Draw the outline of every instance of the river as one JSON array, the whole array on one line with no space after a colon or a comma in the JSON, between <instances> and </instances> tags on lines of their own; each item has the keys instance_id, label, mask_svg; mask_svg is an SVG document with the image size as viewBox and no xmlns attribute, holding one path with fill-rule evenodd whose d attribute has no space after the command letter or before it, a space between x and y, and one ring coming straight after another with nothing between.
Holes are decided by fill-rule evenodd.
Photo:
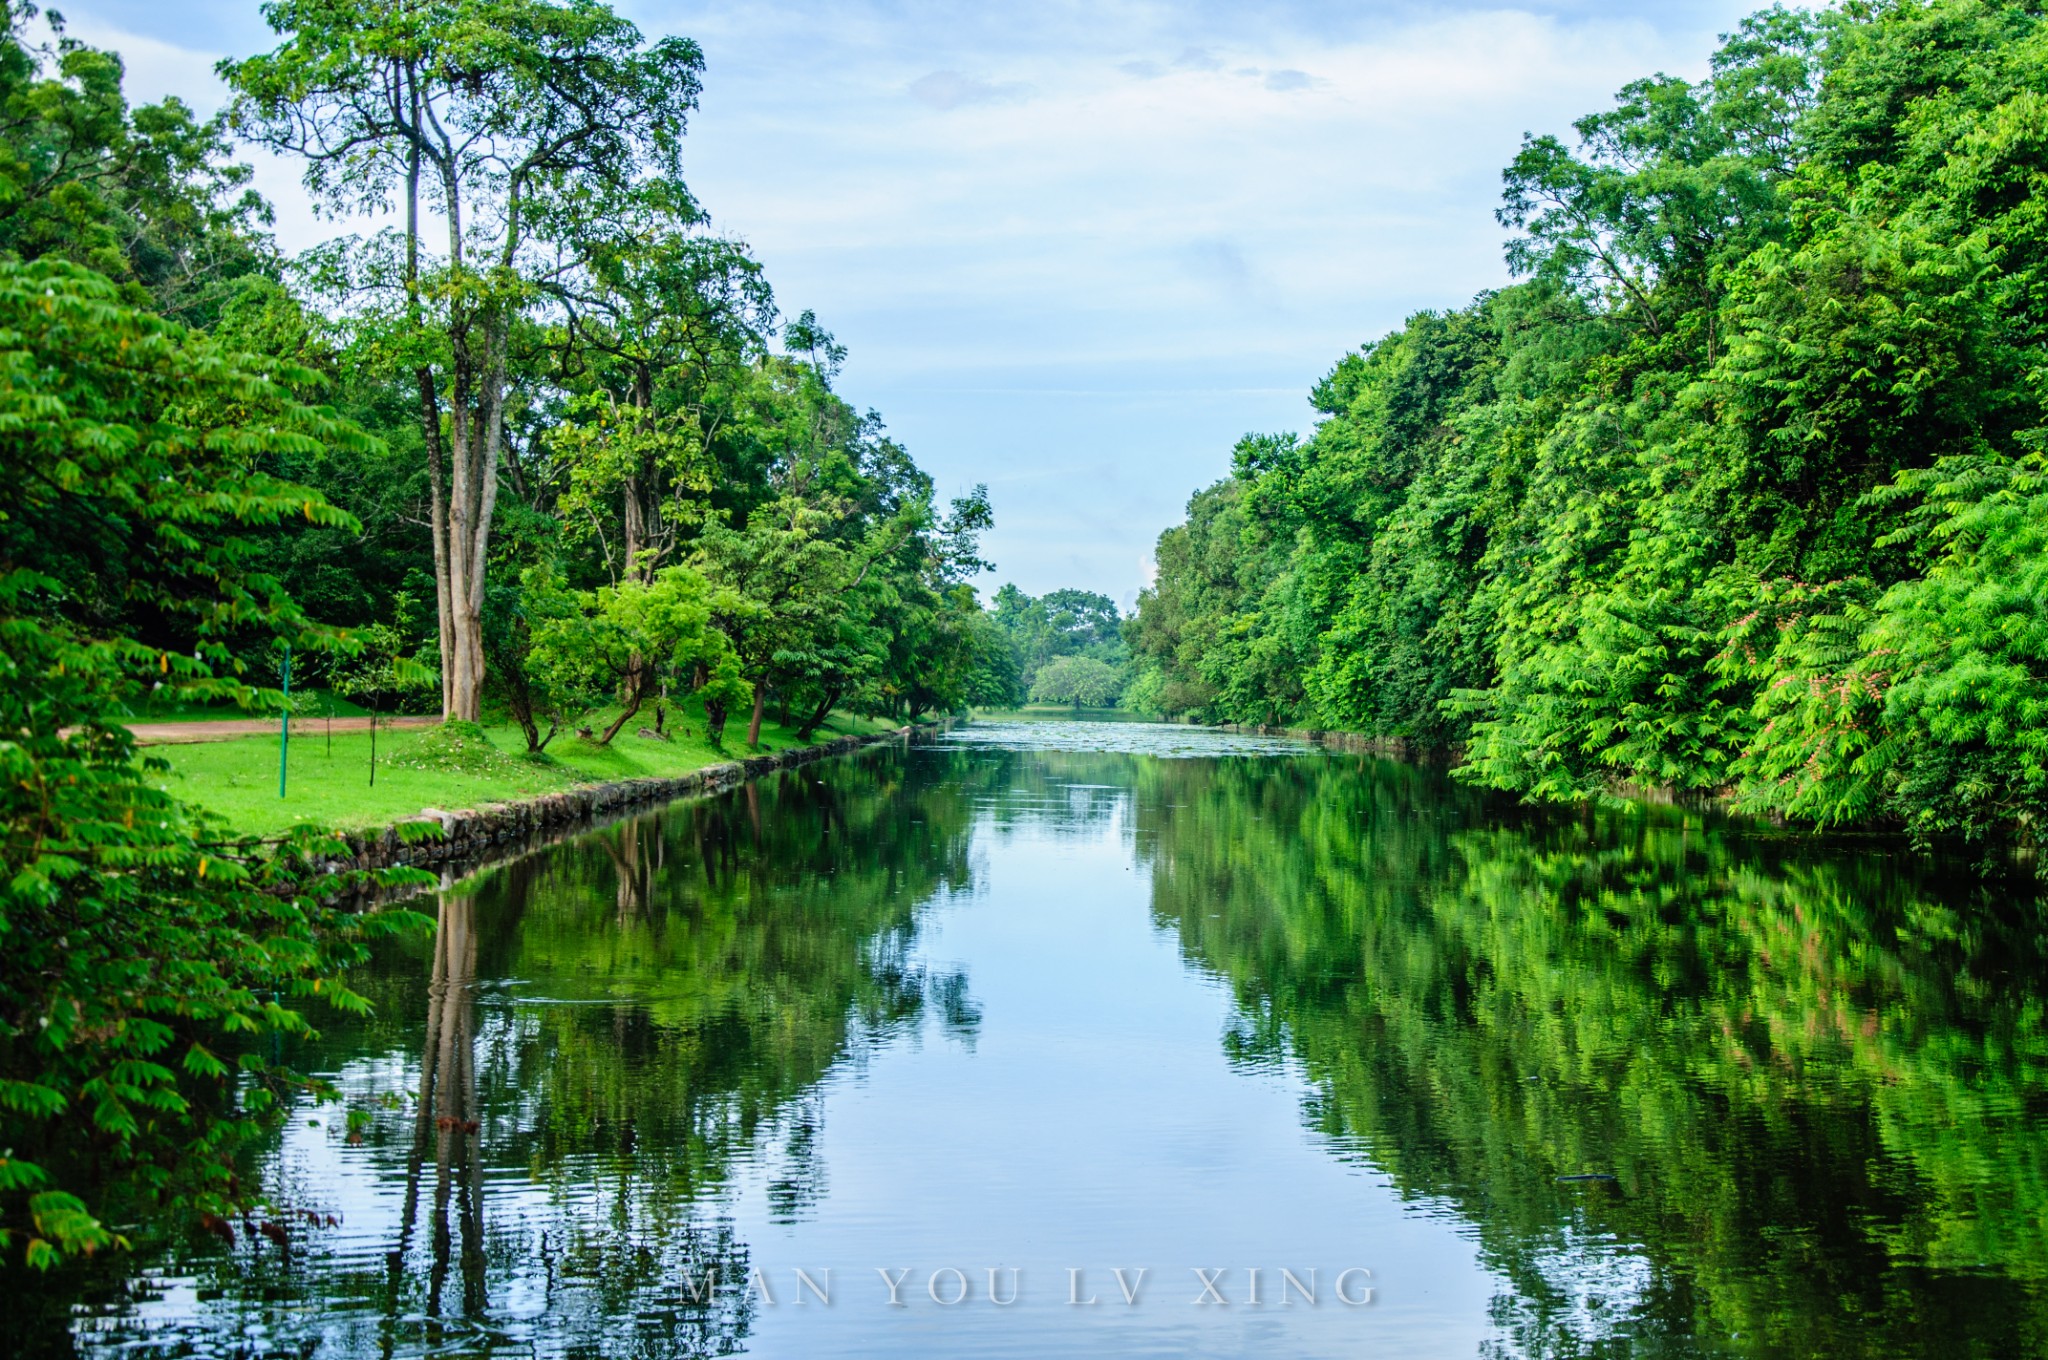
<instances>
[{"instance_id":1,"label":"river","mask_svg":"<svg viewBox=\"0 0 2048 1360\"><path fill-rule=\"evenodd\" d=\"M238 1223L233 1246L200 1234L71 1304L70 1342L85 1355L578 1356L2010 1357L2048 1354L2048 982L2039 902L1878 840L1806 840L1670 809L1549 813L1478 795L1428 770L1271 739L1146 724L1001 722L803 768L605 828L454 885L433 900L439 932L389 947L358 984L378 1008L291 1055L336 1083L345 1101L298 1110L262 1156L285 1246Z\"/></svg>"}]
</instances>

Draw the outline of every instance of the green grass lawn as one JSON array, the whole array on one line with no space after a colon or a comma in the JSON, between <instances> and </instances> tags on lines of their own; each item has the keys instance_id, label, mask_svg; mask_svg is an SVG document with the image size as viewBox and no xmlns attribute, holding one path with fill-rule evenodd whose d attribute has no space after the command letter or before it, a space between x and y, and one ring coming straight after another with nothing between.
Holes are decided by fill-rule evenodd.
<instances>
[{"instance_id":1,"label":"green grass lawn","mask_svg":"<svg viewBox=\"0 0 2048 1360\"><path fill-rule=\"evenodd\" d=\"M719 752L704 741L701 714L671 713L672 741L637 737L638 717L606 747L571 734L557 736L538 760L525 756L523 736L514 724L487 725L479 742L471 732L435 726L378 730L375 783L370 783L370 733L293 732L285 798L278 793L279 740L275 736L153 747L145 752L170 764L160 783L173 794L217 813L242 834L272 835L302 820L342 829L380 828L429 808L456 810L523 799L584 784L682 773L716 763L796 747L795 732L771 720L764 722L760 748L746 747L744 721L729 722L725 749ZM837 715L814 735L814 742L887 730L896 724Z\"/></svg>"}]
</instances>

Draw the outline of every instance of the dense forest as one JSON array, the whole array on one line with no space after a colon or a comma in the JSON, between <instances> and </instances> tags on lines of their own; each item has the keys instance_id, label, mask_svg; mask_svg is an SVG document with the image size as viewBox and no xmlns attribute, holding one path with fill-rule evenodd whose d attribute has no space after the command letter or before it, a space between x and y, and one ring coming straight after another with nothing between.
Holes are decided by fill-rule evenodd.
<instances>
[{"instance_id":1,"label":"dense forest","mask_svg":"<svg viewBox=\"0 0 2048 1360\"><path fill-rule=\"evenodd\" d=\"M1576 140L1531 134L1506 172L1500 217L1516 282L1456 310L1424 313L1337 363L1310 397L1321 419L1311 434L1247 436L1226 479L1200 492L1157 546L1158 580L1140 599L1130 706L1213 719L1340 728L1453 752L1463 778L1542 800L1583 800L1631 786L1731 795L1741 808L1813 825L1901 823L1918 835L2036 840L2048 801L2048 486L2043 414L2048 290L2048 37L2039 6L2012 0L1854 0L1824 12L1765 10L1724 40L1704 81L1647 77L1575 125Z\"/></svg>"},{"instance_id":2,"label":"dense forest","mask_svg":"<svg viewBox=\"0 0 2048 1360\"><path fill-rule=\"evenodd\" d=\"M1014 695L1013 648L969 586L991 510L982 490L941 505L929 475L836 385L846 352L808 310L785 320L746 244L716 231L681 176L685 130L699 99L703 54L684 38L649 40L598 0L281 0L264 8L276 47L220 66L231 102L209 118L176 101L130 106L120 57L69 38L58 15L8 0L0 63L0 755L6 867L0 897L0 1239L6 1260L40 1266L118 1245L157 1208L213 1223L251 1199L236 1157L304 1080L264 1056L321 1012L367 1005L343 979L374 937L424 926L409 910L343 911L360 883L329 873L335 843L311 828L259 847L166 792L125 724L169 705L274 707L286 673L378 707L437 710L452 724L509 714L537 761L557 738L606 744L638 716L658 740L671 717L755 745L770 702L804 739L835 710L904 718ZM307 191L342 234L296 259L280 252L236 146L264 146L301 166Z\"/></svg>"},{"instance_id":3,"label":"dense forest","mask_svg":"<svg viewBox=\"0 0 2048 1360\"><path fill-rule=\"evenodd\" d=\"M1117 702L1127 682L1131 654L1123 637L1125 622L1114 601L1100 593L1068 588L1033 597L1008 583L993 595L989 615L1009 647L1007 665L992 666L990 678L978 688L993 695L1007 684L1012 701L1106 707Z\"/></svg>"}]
</instances>

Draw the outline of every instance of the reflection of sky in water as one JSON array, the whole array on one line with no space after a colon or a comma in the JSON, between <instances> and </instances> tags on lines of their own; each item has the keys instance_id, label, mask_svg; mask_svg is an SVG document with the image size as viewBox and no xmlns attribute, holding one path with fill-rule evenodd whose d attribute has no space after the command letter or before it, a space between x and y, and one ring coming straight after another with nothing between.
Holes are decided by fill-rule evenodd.
<instances>
[{"instance_id":1,"label":"reflection of sky in water","mask_svg":"<svg viewBox=\"0 0 2048 1360\"><path fill-rule=\"evenodd\" d=\"M1480 1268L1460 1223L1413 1214L1376 1176L1340 1167L1300 1123L1298 1071L1251 1076L1234 1071L1217 1044L1232 1009L1226 990L1185 970L1173 939L1149 921L1147 883L1131 869L1126 828L1107 820L1089 840L1023 833L986 845L988 896L933 916L922 935L924 954L966 973L983 1016L972 1052L953 1044L878 1053L859 1081L829 1087L826 1121L832 1188L813 1220L787 1228L742 1227L756 1260L785 1279L806 1262L832 1267L848 1291L831 1311L783 1307L756 1317L753 1346L763 1355L1239 1355L1472 1354L1486 1332L1485 1307L1500 1284ZM1334 1306L1329 1288L1337 1272L1353 1265L1372 1269L1380 1299L1367 1310ZM973 1303L945 1310L929 1299L930 1273L950 1265L975 1279ZM1320 1305L1275 1306L1280 1267L1319 1272ZM1024 1298L1011 1311L987 1303L987 1268L1022 1269ZM1230 1308L1198 1307L1195 1267L1222 1268ZM875 1267L909 1268L908 1309L889 1311ZM1111 1269L1149 1270L1138 1307L1123 1306ZM762 1177L752 1174L739 1191L739 1218L758 1222ZM1068 1305L1069 1268L1083 1268L1085 1292L1104 1301L1093 1308ZM1249 1267L1263 1269L1264 1304L1245 1307Z\"/></svg>"},{"instance_id":2,"label":"reflection of sky in water","mask_svg":"<svg viewBox=\"0 0 2048 1360\"><path fill-rule=\"evenodd\" d=\"M1761 914L1765 981L1733 1002L1742 1017L1775 999L1811 1035L1835 996L1857 996L1845 1036L1884 1039L1860 990L1921 976L1883 958L1862 982L1853 931L1839 960L1778 938L1859 900L1857 883L1733 858L1725 879L1693 832L1627 826L1583 863L1560 850L1586 823L1494 825L1420 771L1331 759L1297 742L1167 725L1025 720L959 728L931 747L821 766L558 848L442 909L474 936L441 1010L428 1006L425 956L393 975L396 1000L328 1070L353 1107L377 1111L358 1144L335 1107L299 1112L267 1157L280 1205L341 1220L295 1232L289 1258L252 1237L144 1272L125 1301L82 1315L76 1337L87 1354L303 1355L1238 1356L1711 1355L1732 1344L1708 1317L1706 1286L1798 1300L1769 1253L1790 1242L1819 1288L1880 1233L1923 1232L1907 1153L1873 1144L1853 1044L1822 1042L1794 1066L1778 1039L1715 1029L1714 995L1741 962L1724 942L1705 976L1643 984L1632 949L1667 966L1688 956L1632 920L1638 890L1732 884L1687 930L1721 928L1742 902ZM477 1133L420 1133L425 1011L440 1015ZM1731 1277L1687 1233L1696 1198L1758 1237ZM1754 1047L1765 1087L1714 1114L1729 1045ZM1964 1104L2023 1131L2028 1086L1989 1087ZM1951 1353L1888 1342L1874 1321L1811 1333L1871 1343L1856 1354ZM1887 1109L1938 1124L1926 1086L1886 1089ZM1338 1272L1371 1270L1370 1307L1335 1302ZM1280 1304L1282 1268L1317 1280L1320 1302ZM1573 1007L1589 1006L1643 1038L1573 1029ZM941 1306L927 1287L948 1268L969 1282L967 1302ZM989 1269L1023 1272L1016 1305L988 1300ZM2025 1156L2025 1135L1991 1129L1974 1151ZM682 1288L715 1265L729 1287L700 1306ZM1117 1267L1147 1271L1138 1305L1121 1303ZM1197 1268L1212 1270L1229 1306L1198 1305ZM2011 1175L1988 1161L1962 1194L1987 1195ZM1540 991L1537 1010L1509 1007L1519 970ZM829 1307L801 1294L796 1270L831 1283ZM1820 970L1818 1003L1796 992L1798 960ZM2024 1052L2038 1029L2002 1020L2001 1042ZM1801 1354L1799 1332L1736 1351ZM1916 984L1922 1024L1950 1001ZM1070 1268L1101 1303L1069 1305ZM907 1271L894 1309L878 1270ZM737 1286L761 1269L773 1303ZM1912 1049L1882 1048L1892 1082ZM1557 1178L1613 1168L1619 1181ZM1612 1109L1602 1069L1622 1073Z\"/></svg>"},{"instance_id":3,"label":"reflection of sky in water","mask_svg":"<svg viewBox=\"0 0 2048 1360\"><path fill-rule=\"evenodd\" d=\"M150 1275L148 1297L103 1334L114 1347L149 1334L197 1353L290 1352L319 1339L321 1353L694 1354L738 1344L757 1355L1239 1354L1276 1347L1291 1355L1473 1351L1496 1288L1455 1220L1410 1212L1378 1179L1335 1162L1301 1125L1299 1073L1235 1071L1217 1042L1232 1009L1222 987L1188 971L1147 912L1147 884L1131 858L1126 785L1052 785L1029 819L995 835L984 802L972 854L978 881L927 906L913 962L941 1000L908 1029L850 1040L824 1079L741 1139L723 1177L668 1205L635 1183L646 1170L610 1157L518 1163L499 1153L535 1122L534 1093L513 1087L520 1052L543 1043L543 1012L586 1011L606 996L598 984L538 990L530 979L481 979L473 990L482 1165L448 1191L454 1264L437 1284L428 1211L399 1258L418 1060L403 1050L351 1061L331 1075L357 1105L394 1092L405 1101L355 1147L333 1107L292 1120L269 1164L282 1201L342 1217L340 1227L302 1232L303 1248L288 1266L264 1245L236 1248L252 1269L239 1281L169 1271ZM682 1275L723 1248L728 1269L763 1268L777 1303L736 1300L712 1320L676 1307ZM1238 754L1261 739L1131 725L1123 748L1166 743L1186 754ZM465 1194L480 1206L483 1316L462 1321L461 1218ZM1333 1303L1337 1271L1368 1267L1380 1300L1359 1310ZM974 1283L969 1303L944 1309L929 1298L930 1273L956 1266ZM1317 1272L1319 1305L1275 1304L1282 1267ZM794 1269L832 1272L832 1306L793 1301ZM987 1268L1022 1269L1020 1302L1004 1309L987 1302ZM1221 1268L1230 1309L1196 1308L1196 1267ZM1122 1305L1111 1269L1147 1270L1137 1307ZM1097 1307L1067 1305L1068 1267L1078 1267ZM877 1268L912 1270L894 1310ZM1265 1303L1245 1307L1248 1267L1261 1267ZM436 1194L430 1146L420 1194Z\"/></svg>"}]
</instances>

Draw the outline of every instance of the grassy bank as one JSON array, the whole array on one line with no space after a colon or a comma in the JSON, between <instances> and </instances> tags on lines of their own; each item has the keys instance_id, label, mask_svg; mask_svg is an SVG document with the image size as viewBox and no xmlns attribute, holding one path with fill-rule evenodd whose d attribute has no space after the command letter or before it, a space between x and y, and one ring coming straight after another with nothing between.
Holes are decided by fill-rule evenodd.
<instances>
[{"instance_id":1,"label":"grassy bank","mask_svg":"<svg viewBox=\"0 0 2048 1360\"><path fill-rule=\"evenodd\" d=\"M293 731L285 797L279 797L279 740L273 735L150 749L171 765L160 781L172 794L218 813L239 833L268 836L304 820L347 830L383 826L430 808L452 810L520 800L589 783L681 774L704 766L799 746L793 728L765 721L759 748L745 746L743 722L729 724L723 751L706 743L700 716L682 713L671 720L672 741L636 737L633 722L607 747L571 734L557 737L539 759L525 756L523 735L511 725L387 729L377 732L375 783L370 782L371 734ZM813 735L813 742L885 730L897 724L838 715Z\"/></svg>"}]
</instances>

